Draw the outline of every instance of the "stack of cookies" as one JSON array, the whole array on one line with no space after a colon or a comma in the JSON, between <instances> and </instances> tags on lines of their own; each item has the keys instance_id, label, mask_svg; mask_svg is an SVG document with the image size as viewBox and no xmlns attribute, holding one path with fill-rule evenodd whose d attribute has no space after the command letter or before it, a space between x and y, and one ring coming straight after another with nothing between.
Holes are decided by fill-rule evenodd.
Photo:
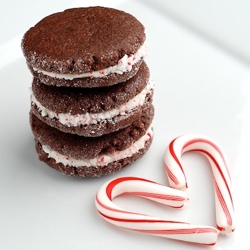
<instances>
[{"instance_id":1,"label":"stack of cookies","mask_svg":"<svg viewBox=\"0 0 250 250\"><path fill-rule=\"evenodd\" d=\"M69 9L46 17L25 33L22 42L22 48L27 64L33 75L33 79L31 91L31 101L30 122L35 139L36 149L40 159L53 168L67 175L87 177L99 176L112 173L130 164L142 156L150 146L153 137L152 124L154 109L152 105L153 90L148 67L144 61L145 53L145 33L143 25L132 15L116 9L99 7Z\"/></svg>"}]
</instances>

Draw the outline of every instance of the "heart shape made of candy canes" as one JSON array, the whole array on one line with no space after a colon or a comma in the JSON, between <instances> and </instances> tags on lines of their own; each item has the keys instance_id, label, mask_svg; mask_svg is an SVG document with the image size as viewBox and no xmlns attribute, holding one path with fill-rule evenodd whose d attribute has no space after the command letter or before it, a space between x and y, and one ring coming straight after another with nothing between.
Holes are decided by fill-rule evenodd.
<instances>
[{"instance_id":1,"label":"heart shape made of candy canes","mask_svg":"<svg viewBox=\"0 0 250 250\"><path fill-rule=\"evenodd\" d=\"M225 162L225 158L218 146L207 138L195 135L180 136L170 143L165 155L164 161L171 187L164 186L158 183L146 179L135 177L121 177L110 181L103 185L97 193L95 202L99 214L107 221L117 226L144 233L177 240L207 245L215 245L219 232L234 232L233 219L233 205L231 193L231 183L229 174ZM187 199L186 191L180 190L187 187L186 182L186 178L180 160L182 153L195 150L204 153L209 158L215 178L216 196L218 201L216 207L217 221L218 229L210 226L196 225L184 222L169 220L165 220L148 215L130 211L121 208L114 203L113 199L118 196L124 194L128 194L138 196L176 208L182 207ZM224 184L221 184L221 179L216 176L221 176ZM218 169L215 172L214 168Z\"/></svg>"}]
</instances>

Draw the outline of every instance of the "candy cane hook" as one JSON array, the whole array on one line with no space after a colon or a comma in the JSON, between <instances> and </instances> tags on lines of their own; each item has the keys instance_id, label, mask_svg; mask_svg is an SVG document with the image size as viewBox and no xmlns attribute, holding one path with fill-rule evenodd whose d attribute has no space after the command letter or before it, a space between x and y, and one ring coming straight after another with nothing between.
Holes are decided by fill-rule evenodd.
<instances>
[{"instance_id":1,"label":"candy cane hook","mask_svg":"<svg viewBox=\"0 0 250 250\"><path fill-rule=\"evenodd\" d=\"M216 215L216 219L217 227L221 233L225 234L229 234L233 232L235 228L234 223L234 211L233 200L231 190L231 180L230 175L225 157L222 151L218 145L210 139L204 136L193 134L188 134L175 138L169 145L164 156L164 160L166 172L169 180L170 186L176 189L185 190L187 187L187 182L185 174L183 167L181 163L181 157L183 153L193 151L199 152L205 155L208 159L210 163L212 170L214 178L215 199Z\"/></svg>"},{"instance_id":2,"label":"candy cane hook","mask_svg":"<svg viewBox=\"0 0 250 250\"><path fill-rule=\"evenodd\" d=\"M152 181L135 177L122 177L110 181L103 185L96 195L96 206L99 213L105 220L117 226L143 233L149 234L172 239L207 245L213 245L217 242L218 231L216 228L208 226L194 225L188 223L162 219L144 214L129 211L121 208L115 204L114 205L113 199L118 196L124 194L130 194L143 197L175 208L182 207L187 198L185 192L167 187Z\"/></svg>"}]
</instances>

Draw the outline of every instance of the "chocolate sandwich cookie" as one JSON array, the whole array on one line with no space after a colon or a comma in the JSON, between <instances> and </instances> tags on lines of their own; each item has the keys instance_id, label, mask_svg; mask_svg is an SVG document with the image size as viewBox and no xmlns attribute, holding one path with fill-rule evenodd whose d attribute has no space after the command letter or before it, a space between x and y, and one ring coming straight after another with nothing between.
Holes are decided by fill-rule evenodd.
<instances>
[{"instance_id":1,"label":"chocolate sandwich cookie","mask_svg":"<svg viewBox=\"0 0 250 250\"><path fill-rule=\"evenodd\" d=\"M35 78L32 85L31 102L32 111L38 118L49 125L67 133L71 133L91 137L99 136L113 132L129 125L140 117L144 111L151 105L153 93L153 85L149 78L149 70L145 63L143 62L138 73L127 81L119 84L104 88L75 88L48 86L41 83L39 79Z\"/></svg>"},{"instance_id":2,"label":"chocolate sandwich cookie","mask_svg":"<svg viewBox=\"0 0 250 250\"><path fill-rule=\"evenodd\" d=\"M53 168L67 175L75 176L90 177L105 175L118 171L141 157L148 149L152 141L153 134L151 122L155 113L152 104L137 121L133 122L130 126L110 134L99 137L86 137L65 133L47 125L47 124L41 121L31 112L30 115L30 120L35 139L37 152L41 161L43 161Z\"/></svg>"},{"instance_id":3,"label":"chocolate sandwich cookie","mask_svg":"<svg viewBox=\"0 0 250 250\"><path fill-rule=\"evenodd\" d=\"M51 85L73 87L99 87L110 86L127 80L136 74L145 55L145 37L144 26L132 15L116 9L101 7L89 7L87 8L75 8L56 13L46 17L25 33L22 42L22 49L28 65L34 76L39 78L44 84Z\"/></svg>"}]
</instances>

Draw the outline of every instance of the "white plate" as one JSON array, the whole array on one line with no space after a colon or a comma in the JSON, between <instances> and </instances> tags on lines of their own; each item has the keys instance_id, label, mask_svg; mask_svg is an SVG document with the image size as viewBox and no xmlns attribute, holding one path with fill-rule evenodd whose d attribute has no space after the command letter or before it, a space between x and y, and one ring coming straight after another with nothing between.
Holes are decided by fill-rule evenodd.
<instances>
[{"instance_id":1,"label":"white plate","mask_svg":"<svg viewBox=\"0 0 250 250\"><path fill-rule=\"evenodd\" d=\"M233 236L229 237L220 236L214 249L250 249L248 226L250 222L248 196L249 186L247 185L250 172L248 155L250 146L249 116L250 108L249 69L230 55L194 34L169 18L161 10L143 2L129 0L119 3L117 7L134 14L145 25L147 32L149 53L147 61L156 85L154 100L156 112L154 123L155 131L154 141L148 153L140 160L131 166L116 174L96 179L79 179L64 176L38 161L28 120L29 106L29 88L31 84L31 76L25 64L24 58L20 56L20 47L10 44L6 48L13 52L8 56L4 46L0 48L9 64L4 64L1 59L0 70L1 81L0 90L1 123L0 138L1 169L0 177L0 249L10 250L15 249L33 250L56 249L64 250L89 249L171 249L200 249L200 246L145 235L114 227L100 218L94 206L95 194L103 183L112 178L129 175L147 178L168 185L162 161L165 149L170 140L181 134L190 133L200 133L211 137L219 143L227 154L233 181L236 216L236 230ZM189 195L191 201L182 209L177 211L140 199L125 197L117 199L117 204L141 212L149 213L159 217L176 219L215 226L212 178L207 161L196 153L188 153L183 158L190 186Z\"/></svg>"}]
</instances>

